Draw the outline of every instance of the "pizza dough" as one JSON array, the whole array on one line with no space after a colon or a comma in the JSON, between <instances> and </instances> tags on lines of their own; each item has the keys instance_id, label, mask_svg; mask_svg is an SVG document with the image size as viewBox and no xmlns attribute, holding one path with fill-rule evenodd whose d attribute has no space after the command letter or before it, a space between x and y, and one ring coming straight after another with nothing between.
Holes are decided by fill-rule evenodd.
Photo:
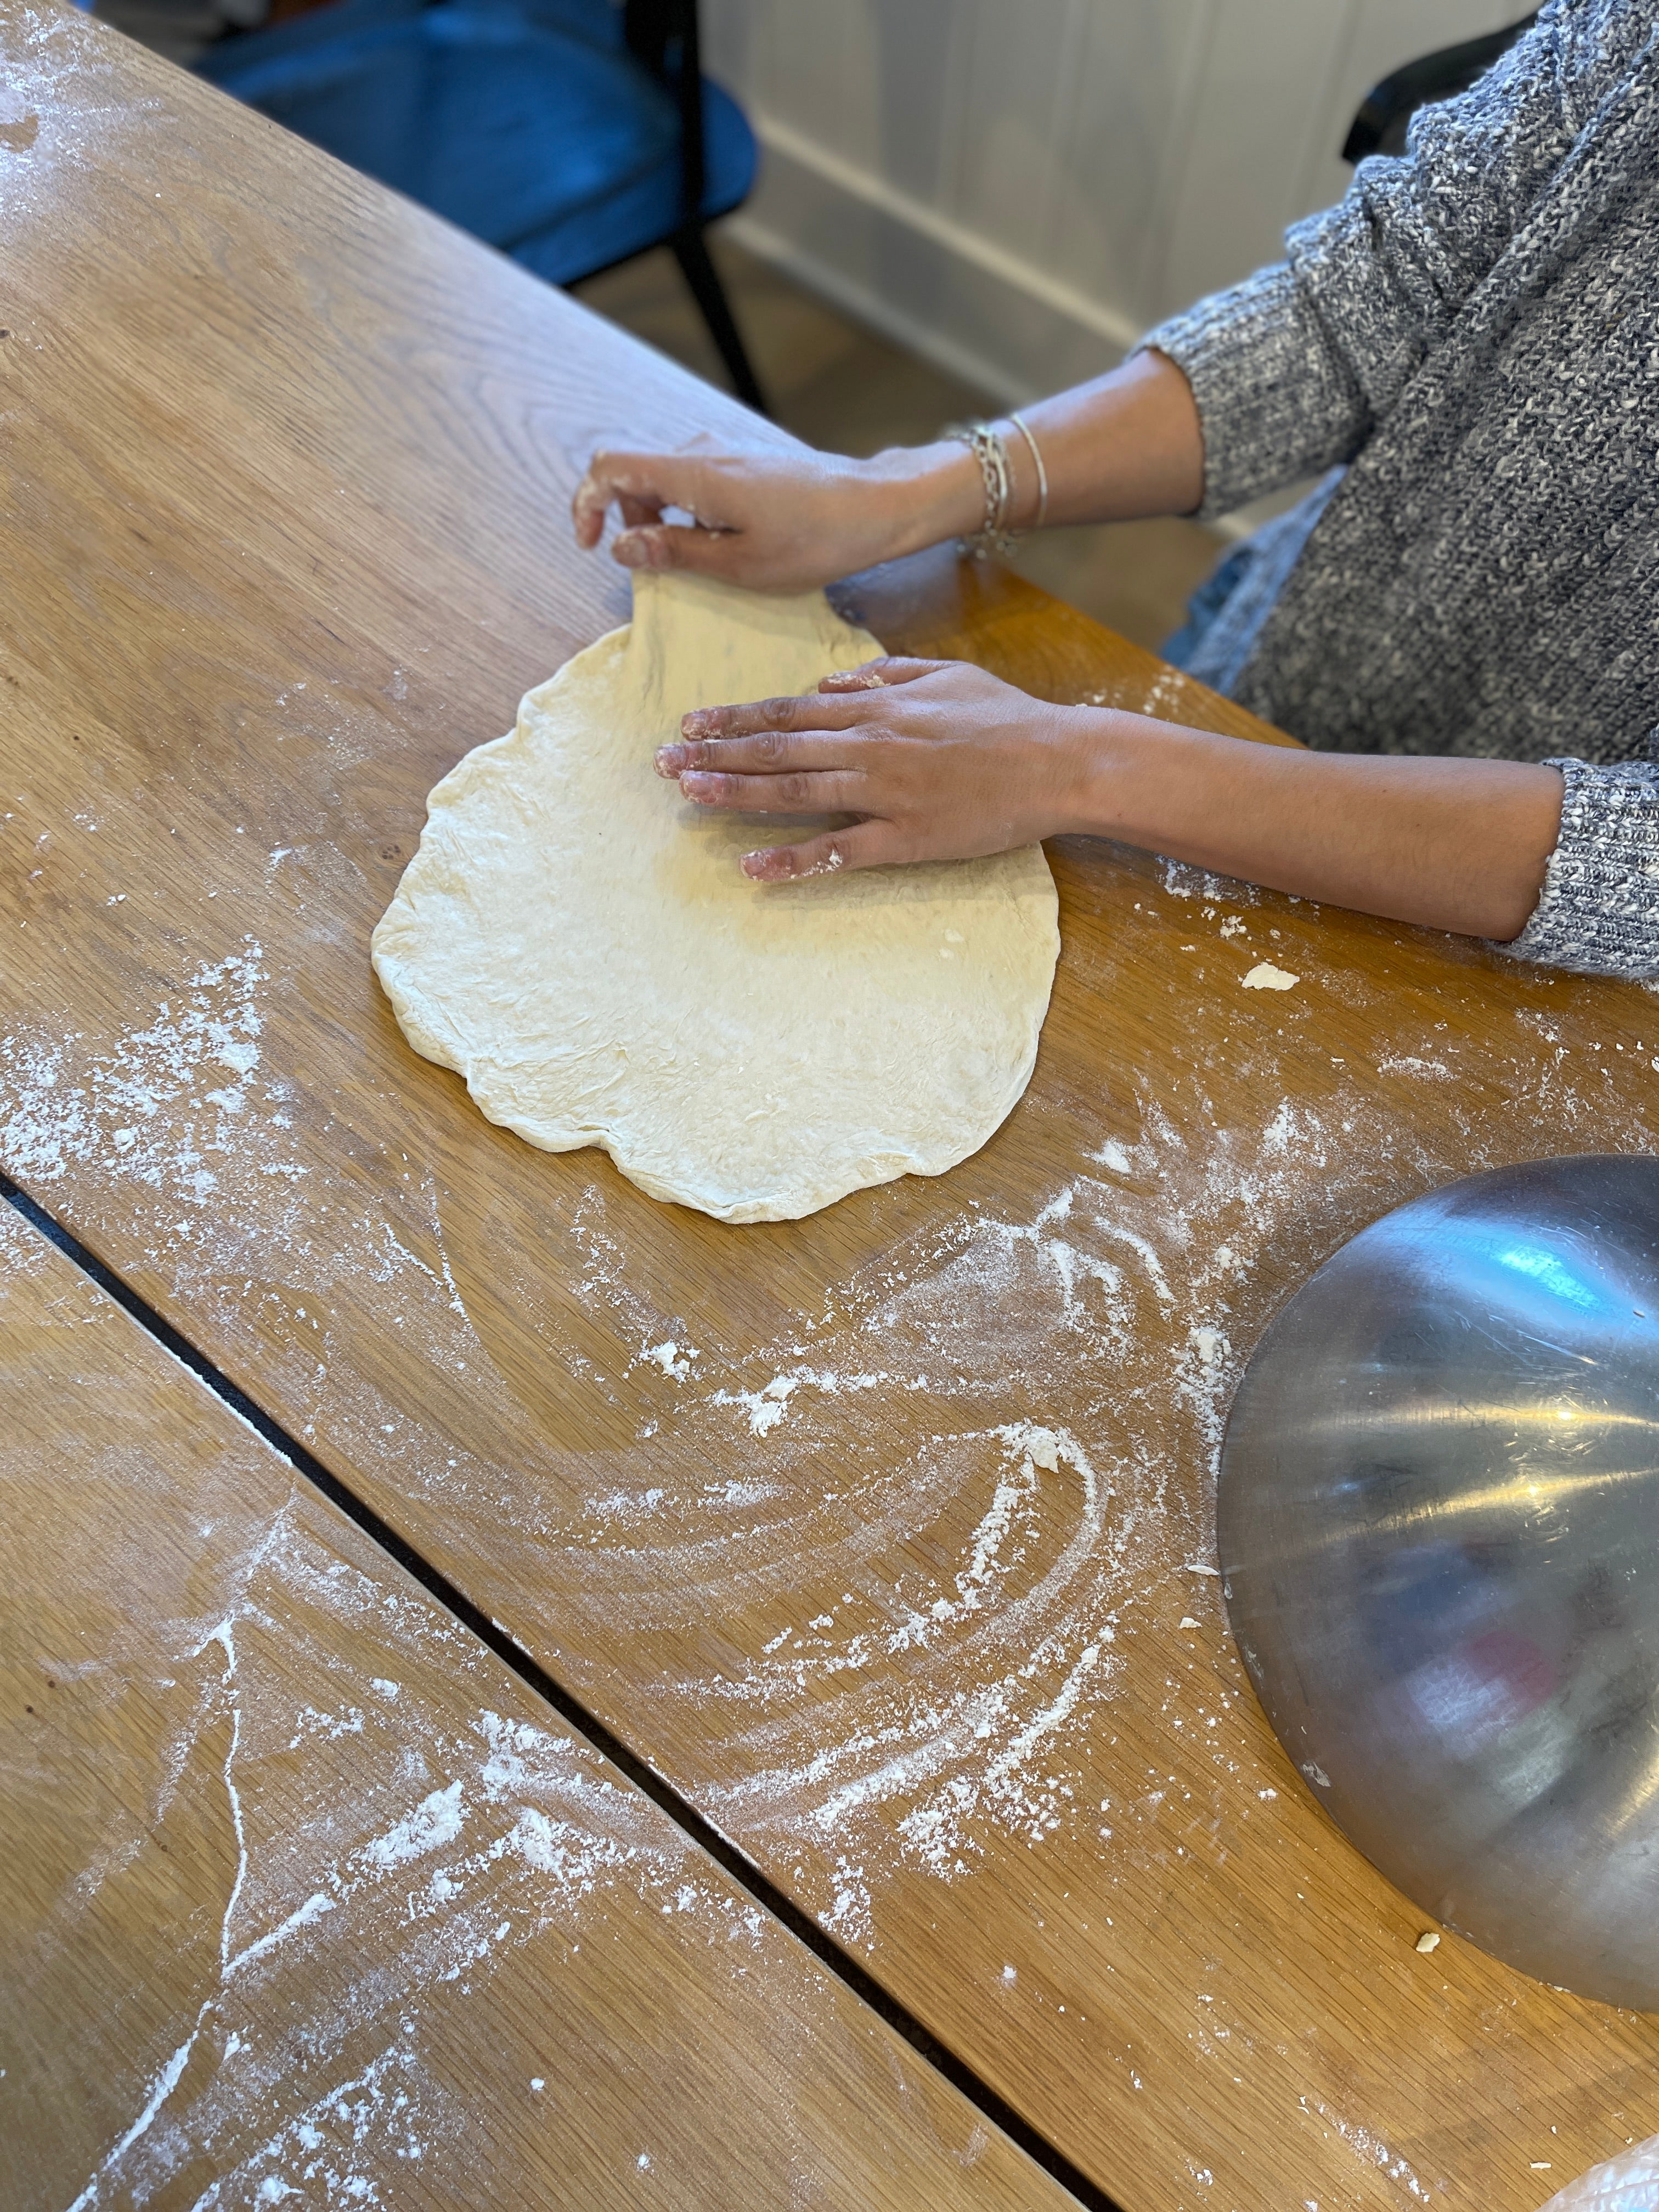
<instances>
[{"instance_id":1,"label":"pizza dough","mask_svg":"<svg viewBox=\"0 0 1659 2212\"><path fill-rule=\"evenodd\" d=\"M653 771L653 755L690 707L808 691L822 675L879 654L875 640L840 621L822 595L769 599L692 577L637 576L632 624L602 638L523 700L514 732L472 751L434 789L421 845L373 937L374 965L407 1039L424 1056L459 1072L484 1115L548 1151L599 1145L645 1191L735 1222L796 1218L903 1173L939 1174L980 1148L1009 1113L1030 1080L1058 951L1055 889L1040 846L975 861L862 871L763 887L742 875L739 855L823 825L698 809Z\"/></svg>"}]
</instances>

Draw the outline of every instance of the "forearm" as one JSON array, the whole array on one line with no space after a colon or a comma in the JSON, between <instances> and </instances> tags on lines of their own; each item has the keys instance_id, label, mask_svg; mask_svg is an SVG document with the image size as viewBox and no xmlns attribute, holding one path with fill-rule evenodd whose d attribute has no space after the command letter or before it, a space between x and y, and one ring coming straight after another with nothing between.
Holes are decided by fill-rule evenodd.
<instances>
[{"instance_id":1,"label":"forearm","mask_svg":"<svg viewBox=\"0 0 1659 2212\"><path fill-rule=\"evenodd\" d=\"M941 440L921 448L893 448L865 461L801 448L690 447L678 453L599 451L573 498L573 527L580 546L598 547L612 507L621 510L611 556L629 568L690 570L765 591L799 591L981 528L986 519L982 477L976 455L957 440ZM1204 452L1196 408L1182 372L1161 356L1143 352L1109 375L1028 410L1048 478L1048 520L1112 520L1193 509L1202 494ZM1036 459L1012 425L1006 434L1014 479L1010 526L1029 527L1042 505Z\"/></svg>"},{"instance_id":2,"label":"forearm","mask_svg":"<svg viewBox=\"0 0 1659 2212\"><path fill-rule=\"evenodd\" d=\"M1048 487L1046 521L1052 524L1110 521L1193 511L1203 496L1204 452L1198 414L1184 374L1160 354L1142 352L1106 375L1022 410L1042 452ZM985 518L982 482L976 458L959 441L942 441L930 447L884 453L866 465L872 483L890 502L896 556L978 529ZM1006 438L1014 478L1012 520L1016 527L1030 526L1040 502L1036 463L1016 430Z\"/></svg>"},{"instance_id":3,"label":"forearm","mask_svg":"<svg viewBox=\"0 0 1659 2212\"><path fill-rule=\"evenodd\" d=\"M1231 738L1101 708L1060 706L1033 698L971 665L885 659L825 679L816 695L703 708L684 717L680 740L659 749L655 766L696 804L750 811L835 815L853 824L746 855L745 872L770 883L839 868L972 857L1073 831L1114 838L1223 874L1312 899L1508 944L1529 924L1565 825L1563 795L1578 765L1326 754ZM1651 853L1659 850L1659 796L1643 783L1623 794L1630 835L1622 875L1646 911Z\"/></svg>"},{"instance_id":4,"label":"forearm","mask_svg":"<svg viewBox=\"0 0 1659 2212\"><path fill-rule=\"evenodd\" d=\"M1126 714L1079 708L1077 828L1134 844L1214 872L1306 897L1439 929L1506 941L1523 929L1536 902L1561 822L1562 775L1553 768L1509 762L1321 754L1214 736Z\"/></svg>"}]
</instances>

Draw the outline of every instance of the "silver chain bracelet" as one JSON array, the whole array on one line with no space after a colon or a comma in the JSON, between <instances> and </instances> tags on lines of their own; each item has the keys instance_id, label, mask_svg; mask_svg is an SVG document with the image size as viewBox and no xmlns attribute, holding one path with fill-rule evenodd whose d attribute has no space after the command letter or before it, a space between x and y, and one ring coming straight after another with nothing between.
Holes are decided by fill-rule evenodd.
<instances>
[{"instance_id":1,"label":"silver chain bracelet","mask_svg":"<svg viewBox=\"0 0 1659 2212\"><path fill-rule=\"evenodd\" d=\"M948 425L945 435L968 445L980 465L985 495L985 520L980 529L958 539L960 550L980 559L994 554L1007 556L1014 551L1018 541L1007 526L1013 491L1012 471L1007 447L1000 431L991 423L981 422Z\"/></svg>"},{"instance_id":2,"label":"silver chain bracelet","mask_svg":"<svg viewBox=\"0 0 1659 2212\"><path fill-rule=\"evenodd\" d=\"M959 550L978 558L1013 554L1020 535L1009 528L1014 488L1012 461L1007 442L994 423L981 422L948 425L945 435L968 445L980 465L985 497L985 518L980 529L958 539ZM1046 520L1049 497L1047 471L1036 438L1019 413L1009 416L1030 451L1038 483L1038 506L1034 526L1041 530Z\"/></svg>"}]
</instances>

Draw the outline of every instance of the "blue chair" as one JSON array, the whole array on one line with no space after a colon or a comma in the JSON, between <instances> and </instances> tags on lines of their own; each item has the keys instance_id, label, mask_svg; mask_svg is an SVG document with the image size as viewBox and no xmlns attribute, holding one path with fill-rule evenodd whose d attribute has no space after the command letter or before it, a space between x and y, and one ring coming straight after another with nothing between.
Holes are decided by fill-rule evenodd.
<instances>
[{"instance_id":1,"label":"blue chair","mask_svg":"<svg viewBox=\"0 0 1659 2212\"><path fill-rule=\"evenodd\" d=\"M194 64L202 76L344 161L433 210L556 285L568 285L663 243L671 246L740 397L762 413L766 406L704 239L706 223L740 205L753 185L757 143L740 107L699 70L696 0L332 0L332 3L258 31L226 36Z\"/></svg>"}]
</instances>

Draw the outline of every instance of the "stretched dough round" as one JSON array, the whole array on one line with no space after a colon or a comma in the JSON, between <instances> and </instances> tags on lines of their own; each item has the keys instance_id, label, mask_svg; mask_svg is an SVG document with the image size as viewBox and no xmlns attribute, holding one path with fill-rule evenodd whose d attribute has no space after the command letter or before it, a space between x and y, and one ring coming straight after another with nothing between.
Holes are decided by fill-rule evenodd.
<instances>
[{"instance_id":1,"label":"stretched dough round","mask_svg":"<svg viewBox=\"0 0 1659 2212\"><path fill-rule=\"evenodd\" d=\"M837 617L820 593L780 600L688 577L636 579L633 622L582 652L522 702L514 732L471 752L434 788L421 845L373 937L374 966L414 1048L461 1073L483 1114L548 1151L599 1145L645 1191L733 1222L795 1218L903 1173L939 1174L980 1148L1017 1103L1030 1079L1058 952L1057 896L1040 846L969 862L855 872L761 888L740 873L738 855L779 836L775 823L696 808L653 772L652 755L691 706L806 691L827 672L876 656L880 646Z\"/></svg>"}]
</instances>

